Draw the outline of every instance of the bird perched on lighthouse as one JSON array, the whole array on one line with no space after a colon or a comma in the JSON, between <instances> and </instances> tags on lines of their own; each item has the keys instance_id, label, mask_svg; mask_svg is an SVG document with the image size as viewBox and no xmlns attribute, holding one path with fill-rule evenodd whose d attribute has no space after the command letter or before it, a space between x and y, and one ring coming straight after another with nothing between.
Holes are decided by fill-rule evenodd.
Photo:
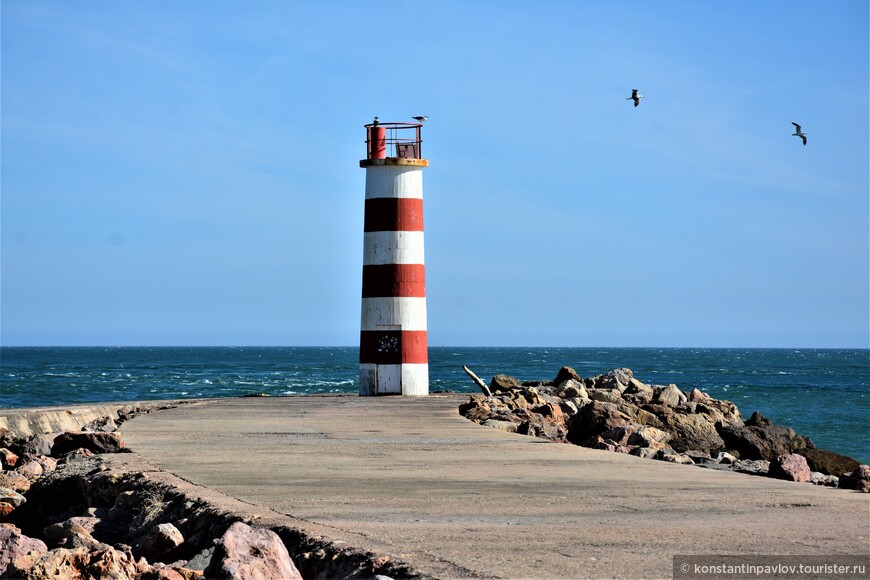
<instances>
[{"instance_id":1,"label":"bird perched on lighthouse","mask_svg":"<svg viewBox=\"0 0 870 580\"><path fill-rule=\"evenodd\" d=\"M415 120L421 124L423 124L429 117L428 115L425 115L421 116L416 116L411 118Z\"/></svg>"},{"instance_id":2,"label":"bird perched on lighthouse","mask_svg":"<svg viewBox=\"0 0 870 580\"><path fill-rule=\"evenodd\" d=\"M638 106L640 102L640 100L644 98L644 96L638 94L638 89L632 89L632 93L630 97L626 98L626 100L633 100L634 102L634 107Z\"/></svg>"},{"instance_id":3,"label":"bird perched on lighthouse","mask_svg":"<svg viewBox=\"0 0 870 580\"><path fill-rule=\"evenodd\" d=\"M801 131L801 127L799 124L792 122L795 128L796 132L791 135L796 136L797 136L801 138L804 146L805 144L806 146L807 140L806 133L805 133Z\"/></svg>"}]
</instances>

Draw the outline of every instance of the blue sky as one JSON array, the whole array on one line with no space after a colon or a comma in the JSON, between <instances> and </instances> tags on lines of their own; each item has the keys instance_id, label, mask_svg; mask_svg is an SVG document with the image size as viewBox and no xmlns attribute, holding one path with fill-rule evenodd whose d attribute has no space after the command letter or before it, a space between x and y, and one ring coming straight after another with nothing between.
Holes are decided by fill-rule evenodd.
<instances>
[{"instance_id":1,"label":"blue sky","mask_svg":"<svg viewBox=\"0 0 870 580\"><path fill-rule=\"evenodd\" d=\"M430 345L869 347L870 237L868 118L868 5L866 1L606 2L218 2L2 1L2 255L0 341L3 345L357 345L359 332L364 192L364 125L375 115L389 122L430 114L424 130L427 288ZM636 86L646 98L637 109L625 99ZM792 136L791 120L802 124L809 144Z\"/></svg>"}]
</instances>

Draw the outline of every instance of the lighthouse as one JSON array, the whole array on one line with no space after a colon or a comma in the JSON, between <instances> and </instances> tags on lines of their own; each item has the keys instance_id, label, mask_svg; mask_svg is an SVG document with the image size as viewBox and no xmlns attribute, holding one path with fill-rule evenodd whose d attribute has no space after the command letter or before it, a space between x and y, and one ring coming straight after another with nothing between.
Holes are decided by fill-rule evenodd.
<instances>
[{"instance_id":1,"label":"lighthouse","mask_svg":"<svg viewBox=\"0 0 870 580\"><path fill-rule=\"evenodd\" d=\"M366 158L360 161L360 166L366 170L360 347L360 395L390 395L423 396L428 394L428 354L424 251L422 170L429 162L421 156L421 123L380 123L376 117L374 122L366 125Z\"/></svg>"}]
</instances>

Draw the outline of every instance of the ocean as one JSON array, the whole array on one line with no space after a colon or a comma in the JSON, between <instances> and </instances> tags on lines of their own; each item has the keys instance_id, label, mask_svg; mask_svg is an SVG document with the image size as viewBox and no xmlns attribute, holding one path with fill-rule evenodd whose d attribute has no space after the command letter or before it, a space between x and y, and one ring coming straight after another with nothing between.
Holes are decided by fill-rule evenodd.
<instances>
[{"instance_id":1,"label":"ocean","mask_svg":"<svg viewBox=\"0 0 870 580\"><path fill-rule=\"evenodd\" d=\"M480 392L461 368L466 365L485 381L502 372L524 380L552 380L563 365L571 366L584 378L620 367L631 368L638 379L649 384L675 384L686 392L696 387L716 398L733 401L747 418L756 411L811 438L816 445L870 463L870 349L717 349L695 348L575 348L429 347L430 391ZM276 396L322 393L354 393L358 391L358 348L345 347L1 347L0 352L0 409L103 402L232 396L260 393Z\"/></svg>"}]
</instances>

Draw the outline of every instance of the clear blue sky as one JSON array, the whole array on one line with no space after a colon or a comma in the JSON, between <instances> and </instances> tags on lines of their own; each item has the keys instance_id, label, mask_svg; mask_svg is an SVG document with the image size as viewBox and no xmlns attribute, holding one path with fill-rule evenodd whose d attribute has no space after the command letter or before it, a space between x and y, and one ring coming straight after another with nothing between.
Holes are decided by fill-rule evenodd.
<instances>
[{"instance_id":1,"label":"clear blue sky","mask_svg":"<svg viewBox=\"0 0 870 580\"><path fill-rule=\"evenodd\" d=\"M375 115L389 122L430 114L424 130L427 288L430 345L868 347L870 247L868 193L868 4L866 0L693 2L509 2L497 1L169 2L2 0L2 345L357 345L359 329L365 171L357 165L365 153L363 125ZM809 144L792 136L791 120L802 124ZM633 87L646 97L637 109L626 99Z\"/></svg>"}]
</instances>

